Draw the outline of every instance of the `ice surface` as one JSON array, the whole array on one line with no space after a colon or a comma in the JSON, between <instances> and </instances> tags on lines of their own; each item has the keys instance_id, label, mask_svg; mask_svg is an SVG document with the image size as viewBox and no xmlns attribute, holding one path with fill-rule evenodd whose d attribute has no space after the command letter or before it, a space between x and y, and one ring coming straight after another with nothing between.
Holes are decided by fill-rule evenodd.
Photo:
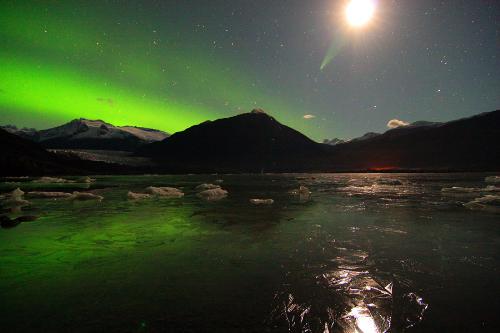
<instances>
[{"instance_id":1,"label":"ice surface","mask_svg":"<svg viewBox=\"0 0 500 333\"><path fill-rule=\"evenodd\" d=\"M2 330L8 332L103 331L118 332L136 330L139 319L152 331L207 331L282 332L404 332L408 326L416 325L414 332L474 332L479 327L485 331L494 331L499 311L491 303L492 288L498 279L498 216L487 209L495 205L497 192L470 192L471 197L443 195L442 188L458 187L484 189L486 174L459 174L384 174L382 178L396 178L404 184L399 186L376 184L379 174L252 175L98 176L89 193L105 197L102 201L36 200L22 213L13 213L4 205L16 187L27 193L19 199L28 198L30 192L85 191L81 182L73 184L37 183L21 179L17 185L1 183L2 213L7 226L26 214L39 216L38 220L0 231L0 302L10 315L2 317ZM169 186L188 192L182 200L153 198L136 204L128 199L128 192L145 195L145 188L152 185L158 188ZM194 188L197 184L214 183L217 177L224 178L224 188L209 191L221 192L226 199L208 203L201 200ZM300 191L299 184L314 193L314 201L297 205L297 197L287 192L292 189ZM273 206L253 206L249 198L274 198ZM426 313L427 302L434 313Z\"/></svg>"}]
</instances>

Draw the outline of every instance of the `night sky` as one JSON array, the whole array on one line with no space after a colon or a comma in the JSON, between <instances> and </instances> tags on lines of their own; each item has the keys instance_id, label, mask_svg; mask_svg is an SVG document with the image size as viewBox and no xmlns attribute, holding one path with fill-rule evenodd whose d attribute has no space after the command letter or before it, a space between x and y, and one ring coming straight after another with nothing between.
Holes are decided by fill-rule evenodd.
<instances>
[{"instance_id":1,"label":"night sky","mask_svg":"<svg viewBox=\"0 0 500 333\"><path fill-rule=\"evenodd\" d=\"M134 125L161 129L172 133L206 120L235 115L258 107L266 110L280 121L319 141L326 138L352 138L370 131L385 131L389 120L394 119L410 122L419 120L446 121L500 108L500 2L496 0L378 0L372 21L359 29L348 25L345 15L346 1L320 0L299 0L111 1L1 0L0 5L0 124L45 128L61 124L75 118L101 119L116 125Z\"/></svg>"}]
</instances>

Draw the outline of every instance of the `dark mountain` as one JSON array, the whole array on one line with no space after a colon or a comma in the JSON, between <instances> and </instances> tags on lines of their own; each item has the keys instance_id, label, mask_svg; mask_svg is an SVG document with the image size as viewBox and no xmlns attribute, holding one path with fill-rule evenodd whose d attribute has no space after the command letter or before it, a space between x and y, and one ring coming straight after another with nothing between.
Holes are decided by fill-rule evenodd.
<instances>
[{"instance_id":1,"label":"dark mountain","mask_svg":"<svg viewBox=\"0 0 500 333\"><path fill-rule=\"evenodd\" d=\"M162 141L139 146L136 155L152 158L156 164L152 163L141 169L98 162L84 161L74 156L49 153L39 144L0 129L0 161L1 175L29 175L158 172L184 173L191 172L311 172L411 170L420 171L500 171L500 111L485 113L472 117L444 123L433 123L421 122L389 130L382 134L367 136L361 140L354 140L333 146L316 143L300 133L282 124L259 109L251 112L228 118L205 122L175 134ZM81 125L84 133L89 131L86 127L75 122L76 132ZM46 131L43 137L52 137Z\"/></svg>"},{"instance_id":2,"label":"dark mountain","mask_svg":"<svg viewBox=\"0 0 500 333\"><path fill-rule=\"evenodd\" d=\"M332 147L330 157L334 170L380 170L403 169L432 170L500 170L500 111L494 111L475 116L445 123L434 123L420 122L390 130L381 135L366 140L344 144Z\"/></svg>"},{"instance_id":3,"label":"dark mountain","mask_svg":"<svg viewBox=\"0 0 500 333\"><path fill-rule=\"evenodd\" d=\"M40 143L43 147L51 149L83 149L106 150L133 151L142 145L157 141L160 141L168 137L167 133L161 131L150 129L137 127L127 126L118 127L100 120L89 120L81 118L82 119L76 119L68 123L54 128L37 131L33 129L18 129L14 126L4 126L3 128L9 132L34 141Z\"/></svg>"},{"instance_id":4,"label":"dark mountain","mask_svg":"<svg viewBox=\"0 0 500 333\"><path fill-rule=\"evenodd\" d=\"M101 173L127 173L133 171L116 165L111 164L88 161L57 155L46 150L38 144L32 141L10 133L0 128L0 176L53 175L74 174L76 175Z\"/></svg>"},{"instance_id":5,"label":"dark mountain","mask_svg":"<svg viewBox=\"0 0 500 333\"><path fill-rule=\"evenodd\" d=\"M318 144L297 131L281 124L262 110L256 109L251 112L228 118L205 122L174 134L165 140L145 146L138 151L139 155L151 157L165 166L166 170L174 172L250 172L273 171L296 171L315 170L318 165L317 159L325 154L325 145Z\"/></svg>"},{"instance_id":6,"label":"dark mountain","mask_svg":"<svg viewBox=\"0 0 500 333\"><path fill-rule=\"evenodd\" d=\"M369 132L360 137L358 137L348 141L349 142L353 142L362 141L374 138L375 137L381 135L378 133L373 132Z\"/></svg>"}]
</instances>

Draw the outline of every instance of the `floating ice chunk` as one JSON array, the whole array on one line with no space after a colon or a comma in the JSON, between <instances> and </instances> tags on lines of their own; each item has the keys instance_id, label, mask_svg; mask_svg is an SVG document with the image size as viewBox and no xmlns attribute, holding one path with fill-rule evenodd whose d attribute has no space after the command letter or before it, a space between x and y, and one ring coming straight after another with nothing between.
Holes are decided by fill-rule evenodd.
<instances>
[{"instance_id":1,"label":"floating ice chunk","mask_svg":"<svg viewBox=\"0 0 500 333\"><path fill-rule=\"evenodd\" d=\"M274 203L274 200L272 199L250 199L250 202L255 205L270 205Z\"/></svg>"},{"instance_id":2,"label":"floating ice chunk","mask_svg":"<svg viewBox=\"0 0 500 333\"><path fill-rule=\"evenodd\" d=\"M195 189L198 191L202 191L216 189L221 188L221 186L212 184L200 184L202 185L198 185Z\"/></svg>"},{"instance_id":3,"label":"floating ice chunk","mask_svg":"<svg viewBox=\"0 0 500 333\"><path fill-rule=\"evenodd\" d=\"M24 193L21 189L17 188L14 190L8 195L3 197L4 201L2 203L4 206L10 208L12 214L13 213L18 213L22 211L22 207L30 205L31 203L23 198Z\"/></svg>"},{"instance_id":4,"label":"floating ice chunk","mask_svg":"<svg viewBox=\"0 0 500 333\"><path fill-rule=\"evenodd\" d=\"M153 187L151 186L145 189L148 194L164 197L173 198L179 198L184 196L184 193L180 190L176 188L168 187Z\"/></svg>"},{"instance_id":5,"label":"floating ice chunk","mask_svg":"<svg viewBox=\"0 0 500 333\"><path fill-rule=\"evenodd\" d=\"M228 195L228 191L221 189L223 188L217 187L219 188L208 189L197 194L198 197L208 201L214 201L219 200L224 198Z\"/></svg>"},{"instance_id":6,"label":"floating ice chunk","mask_svg":"<svg viewBox=\"0 0 500 333\"><path fill-rule=\"evenodd\" d=\"M75 181L61 178L49 177L42 177L33 181L35 183L74 183Z\"/></svg>"},{"instance_id":7,"label":"floating ice chunk","mask_svg":"<svg viewBox=\"0 0 500 333\"><path fill-rule=\"evenodd\" d=\"M486 195L464 204L464 208L465 207L472 210L478 210L495 213L500 213L500 196L496 195Z\"/></svg>"},{"instance_id":8,"label":"floating ice chunk","mask_svg":"<svg viewBox=\"0 0 500 333\"><path fill-rule=\"evenodd\" d=\"M88 200L96 200L100 201L103 200L103 197L92 193L86 192L79 192L75 191L69 198L71 200L87 201Z\"/></svg>"},{"instance_id":9,"label":"floating ice chunk","mask_svg":"<svg viewBox=\"0 0 500 333\"><path fill-rule=\"evenodd\" d=\"M80 177L79 182L86 183L92 183L96 181L96 180L87 176L82 178L81 179Z\"/></svg>"},{"instance_id":10,"label":"floating ice chunk","mask_svg":"<svg viewBox=\"0 0 500 333\"><path fill-rule=\"evenodd\" d=\"M151 194L141 193L136 193L129 191L127 195L128 199L133 200L138 200L151 198Z\"/></svg>"},{"instance_id":11,"label":"floating ice chunk","mask_svg":"<svg viewBox=\"0 0 500 333\"><path fill-rule=\"evenodd\" d=\"M387 178L383 178L379 179L375 182L379 185L385 185L396 186L403 185L403 184L400 180Z\"/></svg>"},{"instance_id":12,"label":"floating ice chunk","mask_svg":"<svg viewBox=\"0 0 500 333\"><path fill-rule=\"evenodd\" d=\"M490 183L500 183L500 176L489 176L485 178L485 182Z\"/></svg>"},{"instance_id":13,"label":"floating ice chunk","mask_svg":"<svg viewBox=\"0 0 500 333\"><path fill-rule=\"evenodd\" d=\"M22 198L25 193L20 188L16 188L16 189L12 191L10 195L12 200L22 199Z\"/></svg>"},{"instance_id":14,"label":"floating ice chunk","mask_svg":"<svg viewBox=\"0 0 500 333\"><path fill-rule=\"evenodd\" d=\"M25 201L23 197L25 193L19 188L17 188L11 192L9 197L4 201L4 203L7 207L11 207L14 211L19 211L21 207L26 206L32 204L28 201L26 199Z\"/></svg>"},{"instance_id":15,"label":"floating ice chunk","mask_svg":"<svg viewBox=\"0 0 500 333\"><path fill-rule=\"evenodd\" d=\"M458 194L463 193L467 193L488 192L495 192L500 191L500 187L490 185L484 188L477 188L457 187L443 188L440 190L444 193L456 193Z\"/></svg>"},{"instance_id":16,"label":"floating ice chunk","mask_svg":"<svg viewBox=\"0 0 500 333\"><path fill-rule=\"evenodd\" d=\"M72 194L71 193L63 192L47 192L37 191L27 192L27 196L34 198L68 198L72 196Z\"/></svg>"},{"instance_id":17,"label":"floating ice chunk","mask_svg":"<svg viewBox=\"0 0 500 333\"><path fill-rule=\"evenodd\" d=\"M442 188L441 191L441 192L448 193L466 193L479 192L477 191L481 189L475 188L471 188L453 186L453 187L446 188Z\"/></svg>"}]
</instances>

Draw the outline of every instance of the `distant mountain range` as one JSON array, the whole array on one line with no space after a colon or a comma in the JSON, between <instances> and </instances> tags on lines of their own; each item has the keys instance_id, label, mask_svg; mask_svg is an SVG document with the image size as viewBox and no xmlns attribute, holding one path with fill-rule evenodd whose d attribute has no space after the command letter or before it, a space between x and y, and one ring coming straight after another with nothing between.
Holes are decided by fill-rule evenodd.
<instances>
[{"instance_id":1,"label":"distant mountain range","mask_svg":"<svg viewBox=\"0 0 500 333\"><path fill-rule=\"evenodd\" d=\"M0 129L0 176L50 175L74 174L76 175L106 173L127 173L128 169L121 166L83 160L66 156L62 156L49 152L37 143L19 136Z\"/></svg>"},{"instance_id":2,"label":"distant mountain range","mask_svg":"<svg viewBox=\"0 0 500 333\"><path fill-rule=\"evenodd\" d=\"M484 113L472 117L441 123L419 122L389 130L383 134L364 140L360 140L332 147L329 158L336 170L396 170L400 169L409 170L500 170L500 110Z\"/></svg>"},{"instance_id":3,"label":"distant mountain range","mask_svg":"<svg viewBox=\"0 0 500 333\"><path fill-rule=\"evenodd\" d=\"M100 120L91 120L80 118L60 126L40 131L25 128L19 129L15 126L11 125L2 126L2 128L8 132L36 142L48 149L84 149L107 150L134 151L141 146L153 142L162 140L168 137L167 133L157 130L139 127L125 126L118 127Z\"/></svg>"},{"instance_id":4,"label":"distant mountain range","mask_svg":"<svg viewBox=\"0 0 500 333\"><path fill-rule=\"evenodd\" d=\"M66 167L75 169L74 158L65 159L47 152L42 148L87 149L109 149L134 151L138 158L150 158L153 162L148 172L170 173L225 172L229 173L252 172L326 172L359 171L395 171L399 170L428 171L466 171L470 170L495 171L500 170L500 111L495 111L445 123L418 122L389 130L383 134L371 133L344 143L337 139L334 145L316 143L299 132L280 123L262 110L256 109L251 112L213 121L207 121L167 137L166 133L154 130L131 127L116 127L101 121L77 120L56 128L42 131L4 127L8 132L0 130L1 138L0 149L3 153L0 162L1 170L15 170L17 162L22 162L22 170L26 174L41 166L43 170L55 170ZM133 168L127 169L110 164L100 163L85 167L94 171L108 172L112 169L124 173L145 171Z\"/></svg>"},{"instance_id":5,"label":"distant mountain range","mask_svg":"<svg viewBox=\"0 0 500 333\"><path fill-rule=\"evenodd\" d=\"M331 139L325 139L322 144L326 144L331 146L335 146L335 145L347 143L361 141L375 137L381 135L380 133L370 132L368 132L362 136L350 140L346 140L337 138Z\"/></svg>"},{"instance_id":6,"label":"distant mountain range","mask_svg":"<svg viewBox=\"0 0 500 333\"><path fill-rule=\"evenodd\" d=\"M333 146L340 144L356 142L362 141L376 137L381 133L369 132L363 135L363 136L348 140L340 139L341 138L325 139L322 143L326 144ZM415 128L420 127L425 127L438 126L443 123L435 122L422 121L418 121L407 125L398 127L387 131L396 131Z\"/></svg>"}]
</instances>

